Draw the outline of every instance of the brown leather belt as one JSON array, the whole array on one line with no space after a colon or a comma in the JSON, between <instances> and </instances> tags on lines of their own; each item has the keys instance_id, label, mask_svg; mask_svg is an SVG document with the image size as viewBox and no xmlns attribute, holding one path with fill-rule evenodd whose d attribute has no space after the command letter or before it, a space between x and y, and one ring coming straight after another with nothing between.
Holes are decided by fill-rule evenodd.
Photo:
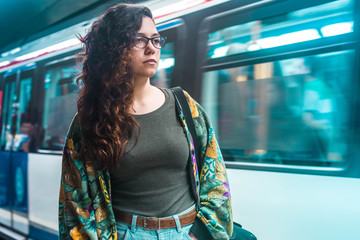
<instances>
[{"instance_id":1,"label":"brown leather belt","mask_svg":"<svg viewBox=\"0 0 360 240\"><path fill-rule=\"evenodd\" d=\"M143 228L151 230L158 229L172 228L176 227L176 223L174 219L175 218L167 218L145 217L137 217L136 224L136 226L145 227ZM190 224L194 222L196 217L196 212L195 208L189 212L185 214L178 216L180 221L181 226L189 225ZM132 224L132 219L133 215L132 215L113 209L115 217L116 220L130 225Z\"/></svg>"}]
</instances>

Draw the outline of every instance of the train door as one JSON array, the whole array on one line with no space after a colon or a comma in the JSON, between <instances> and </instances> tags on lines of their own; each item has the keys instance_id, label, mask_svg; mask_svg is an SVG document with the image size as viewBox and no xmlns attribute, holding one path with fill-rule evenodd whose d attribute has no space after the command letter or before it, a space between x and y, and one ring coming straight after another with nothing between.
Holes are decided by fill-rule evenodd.
<instances>
[{"instance_id":1,"label":"train door","mask_svg":"<svg viewBox=\"0 0 360 240\"><path fill-rule=\"evenodd\" d=\"M11 179L10 172L10 153L7 151L1 151L0 154L1 154L0 158L2 159L0 163L1 165L0 172L1 170L0 179L1 188L0 195L0 222L6 226L12 227L12 215L11 211L12 209L11 202L12 190L9 179ZM11 113L7 113L10 111L14 101L16 80L17 74L13 73L4 77L4 103L2 109L2 121L1 142L2 150L4 150L5 146L8 141L8 135L10 135L10 126L9 122L11 122Z\"/></svg>"},{"instance_id":2,"label":"train door","mask_svg":"<svg viewBox=\"0 0 360 240\"><path fill-rule=\"evenodd\" d=\"M29 195L29 209L30 231L29 236L33 239L58 239L58 197L61 173L61 156L67 132L71 122L76 112L77 98L79 89L76 83L76 80L79 69L73 60L72 56L61 59L57 59L44 65L43 77L39 79L39 97L37 103L39 107L39 144L36 153L29 154L29 173L28 177Z\"/></svg>"},{"instance_id":3,"label":"train door","mask_svg":"<svg viewBox=\"0 0 360 240\"><path fill-rule=\"evenodd\" d=\"M27 179L28 153L31 147L31 140L33 132L31 121L30 105L34 72L33 67L18 69L5 75L4 80L4 92L2 112L1 150L0 187L2 190L0 193L0 223L26 235L29 233L28 216L28 200Z\"/></svg>"}]
</instances>

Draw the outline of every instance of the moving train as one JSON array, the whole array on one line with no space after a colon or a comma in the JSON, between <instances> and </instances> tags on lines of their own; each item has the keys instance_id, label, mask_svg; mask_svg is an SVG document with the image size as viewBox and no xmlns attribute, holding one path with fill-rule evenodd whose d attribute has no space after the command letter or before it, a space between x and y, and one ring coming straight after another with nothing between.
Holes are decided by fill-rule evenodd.
<instances>
[{"instance_id":1,"label":"moving train","mask_svg":"<svg viewBox=\"0 0 360 240\"><path fill-rule=\"evenodd\" d=\"M232 196L234 219L256 235L259 240L341 240L360 240L360 111L360 59L360 0L318 0L306 1L284 0L185 0L181 1L143 1L154 13L158 31L168 39L166 47L162 50L159 71L151 81L159 87L182 86L205 108L211 119L227 166ZM78 87L75 80L80 68L73 59L81 47L77 34L84 35L94 19L74 23L69 27L46 34L33 36L24 44L1 54L0 67L0 237L6 239L57 239L57 218L62 149L69 124L76 111ZM108 7L104 6L87 16L95 16Z\"/></svg>"}]
</instances>

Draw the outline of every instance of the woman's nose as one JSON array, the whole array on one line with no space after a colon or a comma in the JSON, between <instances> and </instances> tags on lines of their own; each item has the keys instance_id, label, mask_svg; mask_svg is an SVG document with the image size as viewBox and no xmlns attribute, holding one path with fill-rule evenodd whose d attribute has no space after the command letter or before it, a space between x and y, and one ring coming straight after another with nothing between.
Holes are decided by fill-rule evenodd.
<instances>
[{"instance_id":1,"label":"woman's nose","mask_svg":"<svg viewBox=\"0 0 360 240\"><path fill-rule=\"evenodd\" d=\"M149 41L145 49L145 53L147 54L151 54L155 53L156 49L151 41Z\"/></svg>"}]
</instances>

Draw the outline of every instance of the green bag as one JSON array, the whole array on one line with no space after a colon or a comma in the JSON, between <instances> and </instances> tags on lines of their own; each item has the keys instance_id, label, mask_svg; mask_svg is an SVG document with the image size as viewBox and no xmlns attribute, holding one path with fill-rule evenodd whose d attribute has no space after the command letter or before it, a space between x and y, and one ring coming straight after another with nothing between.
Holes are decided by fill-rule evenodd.
<instances>
[{"instance_id":1,"label":"green bag","mask_svg":"<svg viewBox=\"0 0 360 240\"><path fill-rule=\"evenodd\" d=\"M246 230L239 224L235 222L233 222L233 234L231 238L229 239L234 240L257 240L256 236L254 235L250 232Z\"/></svg>"}]
</instances>

